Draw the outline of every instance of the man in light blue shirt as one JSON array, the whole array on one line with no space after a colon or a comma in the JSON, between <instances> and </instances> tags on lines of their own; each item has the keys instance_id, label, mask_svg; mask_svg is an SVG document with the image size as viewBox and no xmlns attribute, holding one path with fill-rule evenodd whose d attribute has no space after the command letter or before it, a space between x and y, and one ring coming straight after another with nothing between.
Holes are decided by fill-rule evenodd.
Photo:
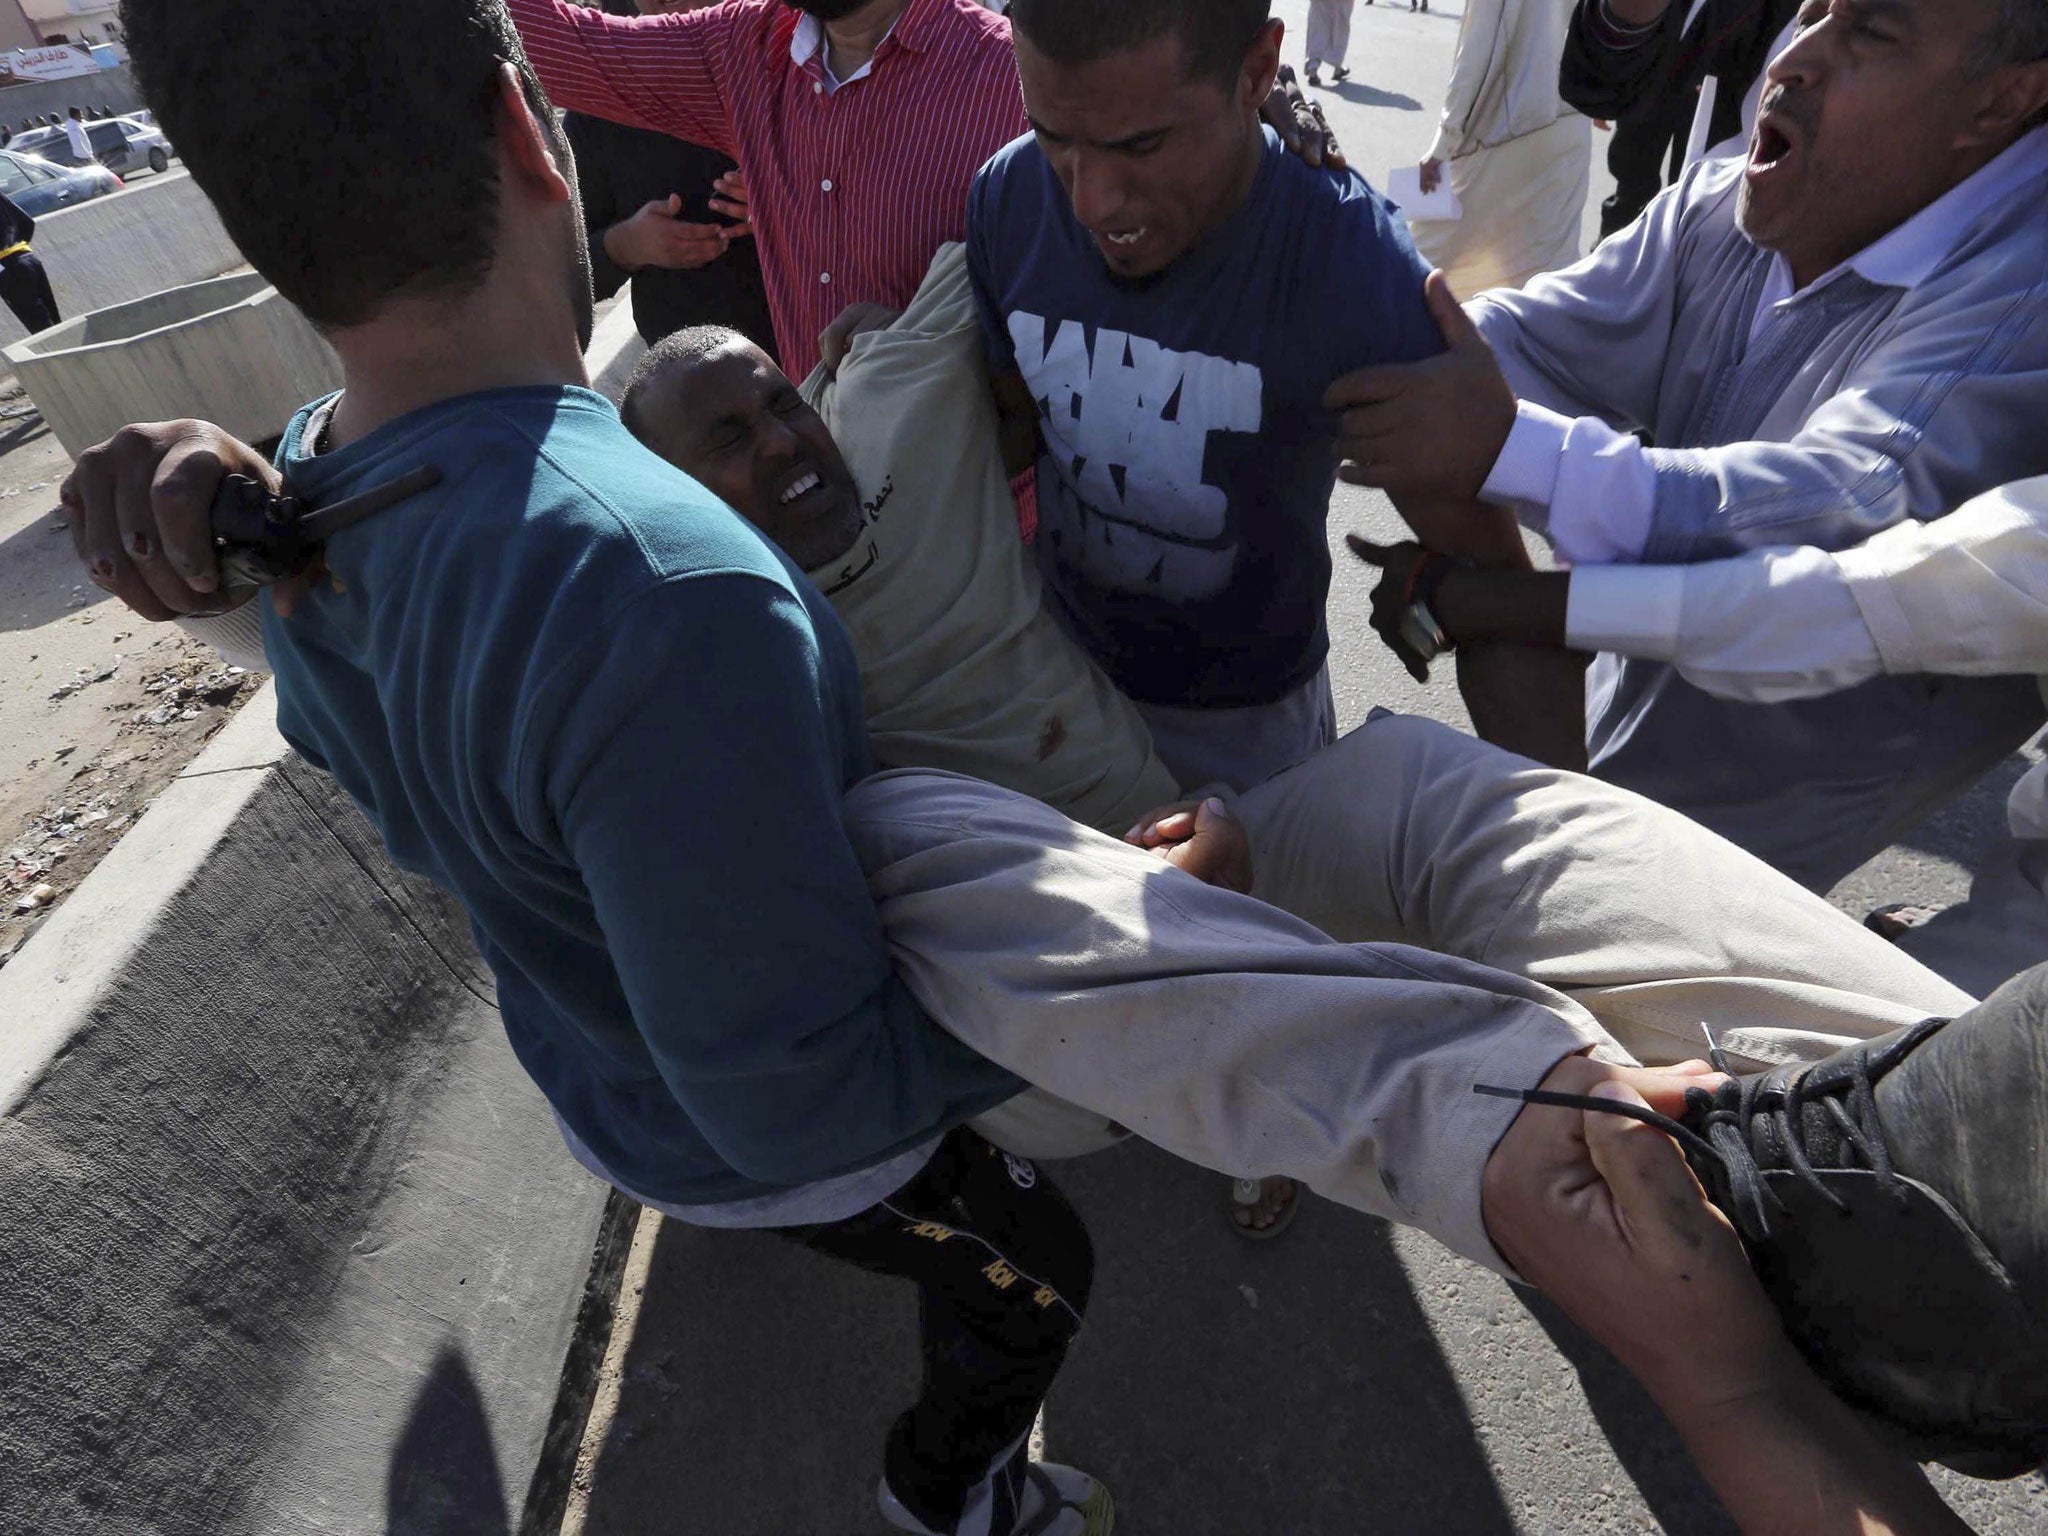
<instances>
[{"instance_id":1,"label":"man in light blue shirt","mask_svg":"<svg viewBox=\"0 0 2048 1536\"><path fill-rule=\"evenodd\" d=\"M1749 159L1706 162L1580 266L1470 304L1479 334L1451 366L1361 375L1340 385L1351 477L1397 490L1458 489L1511 509L1571 564L1700 562L1771 544L1844 548L1904 519L1931 520L1992 486L2048 470L2038 414L2048 391L2048 8L2037 0L1809 0L1797 39L1773 64ZM1666 664L1604 657L1588 690L1588 741L1594 772L1674 805L1816 888L1824 890L2018 745L2041 722L2040 696L2029 681L1880 679L1831 698L1765 705L1710 698Z\"/></svg>"}]
</instances>

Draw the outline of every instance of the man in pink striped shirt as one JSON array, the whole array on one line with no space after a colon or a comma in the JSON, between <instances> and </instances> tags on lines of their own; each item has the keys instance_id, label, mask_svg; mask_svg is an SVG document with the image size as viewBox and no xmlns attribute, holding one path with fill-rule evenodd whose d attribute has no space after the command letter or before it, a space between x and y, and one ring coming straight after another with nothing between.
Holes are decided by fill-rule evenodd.
<instances>
[{"instance_id":1,"label":"man in pink striped shirt","mask_svg":"<svg viewBox=\"0 0 2048 1536\"><path fill-rule=\"evenodd\" d=\"M557 105L680 137L731 154L749 178L762 263L782 364L800 381L820 358L819 336L852 304L866 300L901 310L914 295L937 248L966 235L967 192L980 165L1027 129L1008 22L971 0L807 0L800 11L777 0L738 0L687 12L619 18L563 0L508 0L530 59Z\"/></svg>"},{"instance_id":2,"label":"man in pink striped shirt","mask_svg":"<svg viewBox=\"0 0 2048 1536\"><path fill-rule=\"evenodd\" d=\"M755 234L784 371L800 382L820 360L822 336L863 303L898 312L909 304L939 246L966 238L968 190L984 162L1028 130L1008 20L972 0L740 0L684 11L672 0L640 0L642 18L615 17L568 0L507 0L528 55L555 105L710 146L737 159L750 184ZM1277 91L1265 116L1311 165L1342 158L1313 104Z\"/></svg>"}]
</instances>

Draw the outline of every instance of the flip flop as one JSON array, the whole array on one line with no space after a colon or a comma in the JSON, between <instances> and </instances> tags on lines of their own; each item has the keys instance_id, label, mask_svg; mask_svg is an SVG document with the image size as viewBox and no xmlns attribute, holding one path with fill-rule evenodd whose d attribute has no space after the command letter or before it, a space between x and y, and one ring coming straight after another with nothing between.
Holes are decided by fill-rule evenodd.
<instances>
[{"instance_id":1,"label":"flip flop","mask_svg":"<svg viewBox=\"0 0 2048 1536\"><path fill-rule=\"evenodd\" d=\"M1888 941L1895 943L1907 933L1924 926L1938 915L1942 909L1928 907L1920 903L1900 902L1886 905L1873 910L1864 918L1864 926Z\"/></svg>"},{"instance_id":2,"label":"flip flop","mask_svg":"<svg viewBox=\"0 0 2048 1536\"><path fill-rule=\"evenodd\" d=\"M1036 1462L1026 1468L1026 1478L1040 1492L1042 1502L1039 1510L1030 1521L1014 1529L1013 1536L1044 1536L1066 1512L1072 1511L1080 1515L1082 1522L1080 1536L1111 1536L1114 1525L1114 1505L1105 1486L1091 1478L1087 1495L1079 1502L1068 1498L1057 1482ZM1061 1469L1078 1477L1086 1477L1068 1468Z\"/></svg>"},{"instance_id":3,"label":"flip flop","mask_svg":"<svg viewBox=\"0 0 2048 1536\"><path fill-rule=\"evenodd\" d=\"M1232 1183L1226 1215L1234 1232L1243 1239L1255 1242L1270 1241L1285 1232L1298 1215L1302 1202L1302 1191L1298 1181L1292 1181L1293 1193L1272 1223L1264 1228L1246 1226L1236 1220L1236 1212L1241 1209L1256 1209L1261 1202L1263 1181L1258 1179L1235 1179Z\"/></svg>"}]
</instances>

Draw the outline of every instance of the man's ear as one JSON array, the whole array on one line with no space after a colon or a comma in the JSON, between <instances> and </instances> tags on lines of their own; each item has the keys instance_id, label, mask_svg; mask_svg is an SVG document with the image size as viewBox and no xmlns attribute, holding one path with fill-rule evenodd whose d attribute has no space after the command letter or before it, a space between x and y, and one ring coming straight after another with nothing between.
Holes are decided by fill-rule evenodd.
<instances>
[{"instance_id":1,"label":"man's ear","mask_svg":"<svg viewBox=\"0 0 2048 1536\"><path fill-rule=\"evenodd\" d=\"M2048 58L2030 63L2005 65L1987 77L1982 96L1972 122L1973 135L1981 141L2001 141L2040 125L2048 111Z\"/></svg>"},{"instance_id":2,"label":"man's ear","mask_svg":"<svg viewBox=\"0 0 2048 1536\"><path fill-rule=\"evenodd\" d=\"M514 64L502 63L498 70L496 111L499 131L514 169L535 193L550 201L566 202L572 197L571 182L560 158L569 151L554 123L543 125L527 95L523 79Z\"/></svg>"},{"instance_id":3,"label":"man's ear","mask_svg":"<svg viewBox=\"0 0 2048 1536\"><path fill-rule=\"evenodd\" d=\"M1239 81L1240 108L1256 115L1273 92L1281 60L1281 47L1284 36L1284 24L1279 18L1272 18L1265 23L1245 58Z\"/></svg>"}]
</instances>

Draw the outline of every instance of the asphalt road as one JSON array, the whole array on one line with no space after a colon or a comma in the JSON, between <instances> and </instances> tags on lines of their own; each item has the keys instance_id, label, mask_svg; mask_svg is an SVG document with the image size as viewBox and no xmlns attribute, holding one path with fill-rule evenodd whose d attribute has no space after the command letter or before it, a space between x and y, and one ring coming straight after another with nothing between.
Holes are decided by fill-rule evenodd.
<instances>
[{"instance_id":1,"label":"asphalt road","mask_svg":"<svg viewBox=\"0 0 2048 1536\"><path fill-rule=\"evenodd\" d=\"M1056 1172L1095 1232L1101 1270L1088 1325L1046 1411L1047 1453L1105 1477L1121 1501L1119 1530L1131 1536L1335 1536L1653 1531L1699 1536L1733 1530L1649 1401L1571 1324L1422 1237L1316 1201L1281 1242L1253 1246L1227 1229L1221 1178L1130 1146ZM843 1271L767 1236L705 1233L669 1223L660 1232L616 1416L597 1462L584 1530L640 1536L851 1536L882 1531L870 1495L883 1430L915 1388L914 1303L905 1287ZM1459 13L1412 14L1399 4L1357 9L1350 82L1325 96L1353 162L1375 181L1427 148L1447 74ZM1347 727L1376 704L1465 723L1449 684L1418 689L1364 629L1367 583L1340 543L1346 529L1391 536L1398 526L1382 497L1341 488L1332 512L1334 680ZM1984 792L1844 885L1837 897L1856 910L1881 899L1959 896L1971 847L1997 830L1999 798ZM1943 1478L1955 1504L1983 1532L2048 1530L2048 1490L2038 1477L1996 1486ZM1297 64L1304 0L1280 0Z\"/></svg>"}]
</instances>

